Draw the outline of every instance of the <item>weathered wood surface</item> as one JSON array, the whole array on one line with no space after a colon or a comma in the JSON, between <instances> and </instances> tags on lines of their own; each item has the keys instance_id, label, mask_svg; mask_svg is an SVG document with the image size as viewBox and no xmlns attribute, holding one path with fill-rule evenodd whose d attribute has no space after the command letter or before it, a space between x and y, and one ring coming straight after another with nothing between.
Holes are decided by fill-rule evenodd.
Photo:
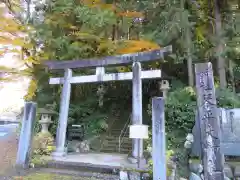
<instances>
[{"instance_id":1,"label":"weathered wood surface","mask_svg":"<svg viewBox=\"0 0 240 180\"><path fill-rule=\"evenodd\" d=\"M221 124L221 149L222 153L226 156L240 156L240 151L236 151L236 149L240 149L240 108L230 109L218 108L219 116L219 120ZM195 156L200 156L200 146L201 148L200 139L200 134L199 119L197 115L196 114L195 123L195 124L192 131L194 138L194 142L192 146L192 155Z\"/></svg>"},{"instance_id":2,"label":"weathered wood surface","mask_svg":"<svg viewBox=\"0 0 240 180\"><path fill-rule=\"evenodd\" d=\"M164 98L162 97L156 97L152 99L152 149L153 169L153 180L166 180L167 176L166 159L166 145L165 128L165 124L164 105L165 107Z\"/></svg>"},{"instance_id":3,"label":"weathered wood surface","mask_svg":"<svg viewBox=\"0 0 240 180\"><path fill-rule=\"evenodd\" d=\"M17 155L16 166L20 168L28 168L29 166L30 161L31 157L31 147L33 135L34 126L36 118L36 112L37 104L33 102L26 102L24 108L24 115L22 120L22 124L19 142Z\"/></svg>"},{"instance_id":4,"label":"weathered wood surface","mask_svg":"<svg viewBox=\"0 0 240 180\"><path fill-rule=\"evenodd\" d=\"M224 162L223 155L220 149L221 134L220 125L216 102L214 82L213 76L212 63L200 63L195 65L196 81L197 98L198 110L198 114L200 122L201 136L202 158L204 170L204 178L208 180L224 180L224 175L223 171L224 167Z\"/></svg>"},{"instance_id":5,"label":"weathered wood surface","mask_svg":"<svg viewBox=\"0 0 240 180\"><path fill-rule=\"evenodd\" d=\"M65 144L67 127L68 115L70 101L71 87L70 80L72 76L72 70L70 69L66 69L65 71L64 78L64 82L62 90L61 99L60 110L58 126L57 130L56 141L56 149L54 153L53 152L53 156L61 156L65 155Z\"/></svg>"},{"instance_id":6,"label":"weathered wood surface","mask_svg":"<svg viewBox=\"0 0 240 180\"><path fill-rule=\"evenodd\" d=\"M102 58L86 59L79 60L59 61L53 60L44 62L44 65L48 66L51 69L64 69L68 68L72 69L76 68L93 67L100 67L112 65L118 65L129 64L135 61L139 62L154 61L159 59L163 59L164 55L164 53L171 52L172 52L172 46L168 46L158 50L143 52L128 54L114 56L110 56Z\"/></svg>"},{"instance_id":7,"label":"weathered wood surface","mask_svg":"<svg viewBox=\"0 0 240 180\"><path fill-rule=\"evenodd\" d=\"M73 84L87 83L98 82L116 81L127 80L132 80L133 76L133 74L132 72L120 73L104 74L104 70L103 72L98 71L98 74L94 75L81 76L77 76L70 78L70 83ZM147 71L142 71L141 76L142 79L161 78L161 70L151 70ZM49 83L50 84L63 84L64 80L64 78L57 77L55 78L50 78Z\"/></svg>"}]
</instances>

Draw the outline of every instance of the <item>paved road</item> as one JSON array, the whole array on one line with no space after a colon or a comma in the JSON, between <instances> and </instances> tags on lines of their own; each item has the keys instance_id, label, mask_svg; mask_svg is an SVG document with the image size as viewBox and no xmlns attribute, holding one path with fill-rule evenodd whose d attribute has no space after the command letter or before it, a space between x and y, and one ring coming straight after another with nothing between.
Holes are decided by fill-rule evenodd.
<instances>
[{"instance_id":1,"label":"paved road","mask_svg":"<svg viewBox=\"0 0 240 180\"><path fill-rule=\"evenodd\" d=\"M14 131L15 133L18 126L18 124L6 124L4 125L0 125L0 140L7 137L13 133Z\"/></svg>"}]
</instances>

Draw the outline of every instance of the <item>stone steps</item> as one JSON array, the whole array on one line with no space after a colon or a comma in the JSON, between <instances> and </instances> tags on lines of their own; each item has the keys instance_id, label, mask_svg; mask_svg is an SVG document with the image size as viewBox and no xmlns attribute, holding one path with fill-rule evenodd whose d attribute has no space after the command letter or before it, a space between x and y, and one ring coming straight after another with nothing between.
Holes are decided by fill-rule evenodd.
<instances>
[{"instance_id":1,"label":"stone steps","mask_svg":"<svg viewBox=\"0 0 240 180\"><path fill-rule=\"evenodd\" d=\"M118 129L111 129L110 133L109 134L105 139L102 147L101 152L112 153L113 153L117 152L125 154L129 154L131 152L132 146L132 141L129 137L129 133L128 130L124 133L126 134L122 134L120 133L123 131L120 128ZM119 137L121 134L121 141L121 145L120 152L119 151ZM122 137L123 135L125 136L123 137Z\"/></svg>"},{"instance_id":2,"label":"stone steps","mask_svg":"<svg viewBox=\"0 0 240 180\"><path fill-rule=\"evenodd\" d=\"M106 137L105 142L104 140L104 144L102 148L101 152L108 152L106 153L118 152L119 150L119 138L117 137ZM131 152L132 147L132 143L131 139L127 138L122 138L121 144L120 153L129 154L127 153Z\"/></svg>"},{"instance_id":3,"label":"stone steps","mask_svg":"<svg viewBox=\"0 0 240 180\"><path fill-rule=\"evenodd\" d=\"M111 136L115 136L119 137L122 131L121 129L115 129L111 130L110 134ZM125 135L125 137L129 137L129 130L125 131L127 132L122 133L122 136Z\"/></svg>"}]
</instances>

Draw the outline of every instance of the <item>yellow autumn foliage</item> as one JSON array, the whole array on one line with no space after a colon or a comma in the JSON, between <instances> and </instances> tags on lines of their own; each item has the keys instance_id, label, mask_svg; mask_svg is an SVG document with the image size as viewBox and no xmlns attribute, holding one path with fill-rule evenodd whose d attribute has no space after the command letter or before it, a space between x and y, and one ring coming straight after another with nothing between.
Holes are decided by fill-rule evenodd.
<instances>
[{"instance_id":1,"label":"yellow autumn foliage","mask_svg":"<svg viewBox=\"0 0 240 180\"><path fill-rule=\"evenodd\" d=\"M77 40L78 39L88 39L88 40L92 39L93 40L100 41L100 38L97 36L96 35L83 32L77 31L74 31L70 32L69 36L75 36Z\"/></svg>"},{"instance_id":2,"label":"yellow autumn foliage","mask_svg":"<svg viewBox=\"0 0 240 180\"><path fill-rule=\"evenodd\" d=\"M0 17L1 21L0 26L0 48L1 46L0 56L3 56L8 53L15 53L20 54L23 52L19 49L23 48L27 49L31 49L35 46L28 41L26 41L26 34L31 31L33 30L33 28L29 26L24 25L15 18L8 13L8 11L7 7L3 5L4 6L0 6ZM36 63L38 64L36 60L32 57L28 57L24 59L25 62L30 63Z\"/></svg>"},{"instance_id":3,"label":"yellow autumn foliage","mask_svg":"<svg viewBox=\"0 0 240 180\"><path fill-rule=\"evenodd\" d=\"M24 25L15 18L8 13L8 8L0 3L0 17L1 21L0 26L0 57L4 57L6 54L11 53L20 54L22 58L22 47L26 50L31 50L34 46L27 39L27 33L33 30L33 28L29 26ZM32 71L28 69L27 70L23 70L2 66L1 68L0 66L1 71L7 72L8 73L12 75L10 76L5 78L5 77L0 79L0 81L14 81L16 75L19 76L30 76L32 75ZM26 100L31 100L35 95L37 87L37 81L34 79L32 79L29 87L27 95L25 97ZM30 55L26 56L22 59L24 63L35 64L39 64L39 59ZM12 2L11 0L13 10L17 10L13 6L20 2L13 0Z\"/></svg>"},{"instance_id":4,"label":"yellow autumn foliage","mask_svg":"<svg viewBox=\"0 0 240 180\"><path fill-rule=\"evenodd\" d=\"M1 54L2 56L6 53L13 52L17 53L16 48L12 48L14 47L22 47L26 45L26 44L24 41L23 33L22 33L25 28L13 17L7 13L6 8L5 6L0 6L0 17L1 21L0 26L0 46L4 45L6 47L2 48ZM7 48L6 46L11 47L11 48Z\"/></svg>"},{"instance_id":5,"label":"yellow autumn foliage","mask_svg":"<svg viewBox=\"0 0 240 180\"><path fill-rule=\"evenodd\" d=\"M117 8L115 5L111 4L99 4L98 7L109 10L115 11ZM94 7L98 6L96 5L92 6Z\"/></svg>"},{"instance_id":6,"label":"yellow autumn foliage","mask_svg":"<svg viewBox=\"0 0 240 180\"><path fill-rule=\"evenodd\" d=\"M140 12L134 11L128 11L124 12L120 12L116 14L119 16L131 18L144 18L144 14Z\"/></svg>"},{"instance_id":7,"label":"yellow autumn foliage","mask_svg":"<svg viewBox=\"0 0 240 180\"><path fill-rule=\"evenodd\" d=\"M117 8L117 6L113 4L107 4L103 2L100 0L82 0L82 2L83 4L88 6L89 7L99 7L99 8L111 10L115 12L117 16L123 17L134 18L144 18L144 14L142 12L132 11L126 10L128 11L121 11L121 9L119 8Z\"/></svg>"},{"instance_id":8,"label":"yellow autumn foliage","mask_svg":"<svg viewBox=\"0 0 240 180\"><path fill-rule=\"evenodd\" d=\"M28 92L25 96L24 99L27 100L32 100L36 95L37 85L37 81L33 79L32 79L28 88Z\"/></svg>"},{"instance_id":9,"label":"yellow autumn foliage","mask_svg":"<svg viewBox=\"0 0 240 180\"><path fill-rule=\"evenodd\" d=\"M91 6L91 5L98 4L102 4L103 3L102 0L81 0L81 1L83 4Z\"/></svg>"},{"instance_id":10,"label":"yellow autumn foliage","mask_svg":"<svg viewBox=\"0 0 240 180\"><path fill-rule=\"evenodd\" d=\"M83 4L89 6L87 7L92 7L92 8L96 7L104 9L106 9L114 11L116 10L116 6L113 4L108 4L104 3L100 0L83 0Z\"/></svg>"},{"instance_id":11,"label":"yellow autumn foliage","mask_svg":"<svg viewBox=\"0 0 240 180\"><path fill-rule=\"evenodd\" d=\"M144 40L125 40L124 42L123 40L124 46L125 47L117 49L117 54L126 54L139 52L148 51L159 49L160 49L160 46L157 44L153 42Z\"/></svg>"}]
</instances>

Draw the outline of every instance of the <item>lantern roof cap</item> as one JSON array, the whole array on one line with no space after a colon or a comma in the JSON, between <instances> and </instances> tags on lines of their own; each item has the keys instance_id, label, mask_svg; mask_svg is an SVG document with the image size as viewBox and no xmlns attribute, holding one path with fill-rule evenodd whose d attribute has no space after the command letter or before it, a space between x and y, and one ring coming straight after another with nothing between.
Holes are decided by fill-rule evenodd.
<instances>
[{"instance_id":1,"label":"lantern roof cap","mask_svg":"<svg viewBox=\"0 0 240 180\"><path fill-rule=\"evenodd\" d=\"M42 108L38 108L38 113L41 114L46 114L50 115L57 114L56 112L50 109Z\"/></svg>"}]
</instances>

